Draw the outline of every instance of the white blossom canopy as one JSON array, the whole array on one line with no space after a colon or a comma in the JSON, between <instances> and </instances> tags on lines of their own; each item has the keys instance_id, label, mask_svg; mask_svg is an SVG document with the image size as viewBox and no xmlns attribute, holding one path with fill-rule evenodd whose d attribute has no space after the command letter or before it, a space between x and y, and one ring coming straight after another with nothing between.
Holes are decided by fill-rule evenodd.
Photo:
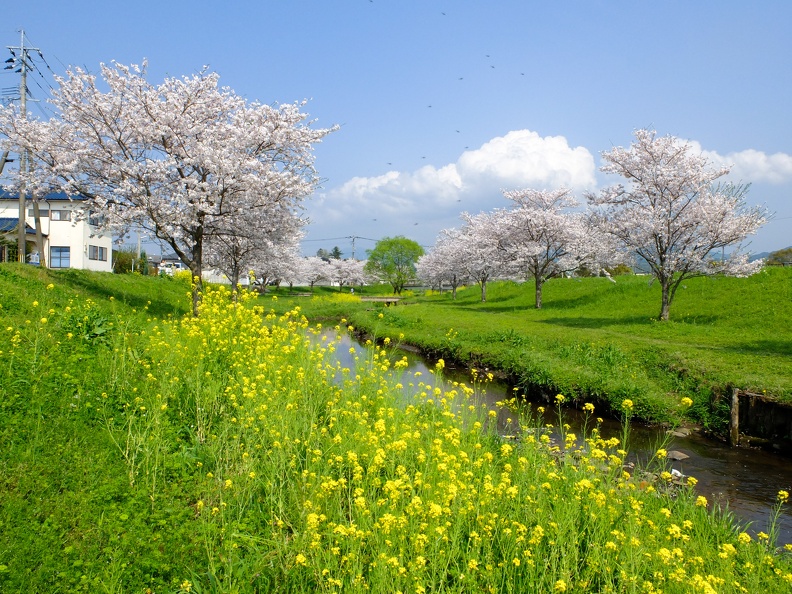
<instances>
[{"instance_id":1,"label":"white blossom canopy","mask_svg":"<svg viewBox=\"0 0 792 594\"><path fill-rule=\"evenodd\" d=\"M603 154L604 165L601 171L619 175L627 180L627 185L615 185L587 197L593 210L592 220L617 241L621 248L643 259L660 282L662 290L661 319L668 319L668 310L677 288L684 278L721 273L736 276L747 276L759 270L762 261L749 262L747 255L734 248L728 258L713 257L726 247L736 247L766 222L767 214L763 207L748 207L743 199L748 187L714 183L729 172L727 167L712 168L704 156L693 154L691 146L672 136L658 137L654 131L637 130L633 144L629 148L617 147Z\"/></svg>"},{"instance_id":2,"label":"white blossom canopy","mask_svg":"<svg viewBox=\"0 0 792 594\"><path fill-rule=\"evenodd\" d=\"M319 180L313 166L313 146L336 128L314 129L301 111L304 103L269 105L247 101L228 89L219 87L219 75L205 71L153 85L145 79L145 66L126 66L115 63L101 66L101 79L79 68L70 69L53 94L52 103L58 115L47 122L28 120L6 108L0 116L0 125L10 144L32 151L37 165L32 175L22 174L31 187L58 187L70 193L80 193L105 215L105 225L119 230L136 224L170 245L195 275L201 275L204 241L219 231L241 226L238 220L264 219L274 203L292 211L314 190Z\"/></svg>"}]
</instances>

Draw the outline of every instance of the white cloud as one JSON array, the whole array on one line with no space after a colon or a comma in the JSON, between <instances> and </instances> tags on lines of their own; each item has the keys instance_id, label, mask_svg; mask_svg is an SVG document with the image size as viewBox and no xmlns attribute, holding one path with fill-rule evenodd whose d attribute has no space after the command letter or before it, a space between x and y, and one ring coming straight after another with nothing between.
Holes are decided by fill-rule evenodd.
<instances>
[{"instance_id":1,"label":"white cloud","mask_svg":"<svg viewBox=\"0 0 792 594\"><path fill-rule=\"evenodd\" d=\"M695 151L699 152L714 165L731 167L729 178L745 182L764 182L774 184L780 184L792 181L792 155L782 153L768 154L762 151L751 149L721 155L714 151L703 150L697 141L689 142Z\"/></svg>"},{"instance_id":2,"label":"white cloud","mask_svg":"<svg viewBox=\"0 0 792 594\"><path fill-rule=\"evenodd\" d=\"M504 136L492 139L477 150L465 152L457 162L457 167L466 185L496 188L516 189L528 187L539 189L550 189L564 186L576 189L583 189L595 185L595 166L592 154L584 147L571 148L563 136L541 137L535 132L528 130L511 131Z\"/></svg>"},{"instance_id":3,"label":"white cloud","mask_svg":"<svg viewBox=\"0 0 792 594\"><path fill-rule=\"evenodd\" d=\"M583 147L571 148L563 136L543 137L529 130L519 130L491 140L474 150L464 152L456 162L439 167L425 166L413 172L401 172L391 171L375 177L356 177L320 195L313 208L311 218L316 221L320 218L338 221L374 209L397 216L411 218L434 209L458 208L458 202L498 202L502 200L501 190L527 187L544 188L566 187L581 189L595 185L595 166L592 154Z\"/></svg>"},{"instance_id":4,"label":"white cloud","mask_svg":"<svg viewBox=\"0 0 792 594\"><path fill-rule=\"evenodd\" d=\"M425 245L432 245L441 229L460 226L461 211L478 212L509 206L501 191L505 189L570 187L579 195L583 189L596 189L597 183L595 159L586 147L570 147L564 136L542 137L530 130L518 130L490 140L476 149L463 152L456 161L437 167L427 165L411 172L390 171L374 177L355 177L316 196L306 203L307 213L312 222L307 229L310 239L304 246L307 253L313 253L323 239L327 247L351 239L353 234L361 240L356 250L359 258L371 244L363 240L403 234ZM751 149L721 155L714 151L704 151L698 142L689 140L694 152L703 154L714 166L732 165L731 180L766 184L761 193L751 192L783 217L788 211L788 199L784 184L792 183L792 156L782 153L770 154ZM788 245L788 220L782 219L768 226L767 240L754 239L755 250L776 249Z\"/></svg>"},{"instance_id":5,"label":"white cloud","mask_svg":"<svg viewBox=\"0 0 792 594\"><path fill-rule=\"evenodd\" d=\"M305 253L312 253L323 240L329 245L340 243L348 256L352 248L347 245L353 234L361 240L398 235L405 235L428 247L433 244L441 229L460 226L461 211L479 212L509 205L501 190L526 188L549 189L563 186L578 190L596 186L594 157L585 147L571 147L563 136L542 137L530 130L518 130L490 140L477 149L466 151L454 162L437 167L428 165L411 172L390 171L374 177L356 177L317 195L306 204L309 219L308 238L304 245ZM369 242L363 241L356 254L360 257Z\"/></svg>"}]
</instances>

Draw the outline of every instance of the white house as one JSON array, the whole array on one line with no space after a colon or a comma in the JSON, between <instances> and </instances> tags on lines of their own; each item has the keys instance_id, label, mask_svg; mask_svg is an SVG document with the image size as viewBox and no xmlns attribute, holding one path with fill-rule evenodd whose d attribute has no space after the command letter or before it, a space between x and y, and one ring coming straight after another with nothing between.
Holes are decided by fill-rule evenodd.
<instances>
[{"instance_id":1,"label":"white house","mask_svg":"<svg viewBox=\"0 0 792 594\"><path fill-rule=\"evenodd\" d=\"M98 213L91 213L86 217L77 216L84 213L86 208L84 199L76 198L70 199L65 193L53 193L39 200L40 216L47 266L54 269L63 268L74 268L112 272L112 237L108 234L101 234L96 226ZM10 253L16 251L19 205L18 196L0 192L0 261L14 260ZM27 260L38 261L38 252L35 242L35 222L32 204L29 200L26 209L26 253L33 256Z\"/></svg>"}]
</instances>

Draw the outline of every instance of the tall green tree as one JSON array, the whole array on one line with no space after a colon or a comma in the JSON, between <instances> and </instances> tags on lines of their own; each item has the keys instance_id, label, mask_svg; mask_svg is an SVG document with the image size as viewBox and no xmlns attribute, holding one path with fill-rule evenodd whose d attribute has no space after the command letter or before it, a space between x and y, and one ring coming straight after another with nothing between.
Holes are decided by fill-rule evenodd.
<instances>
[{"instance_id":1,"label":"tall green tree","mask_svg":"<svg viewBox=\"0 0 792 594\"><path fill-rule=\"evenodd\" d=\"M316 256L326 262L329 262L330 258L330 253L326 250L322 248L321 248L316 252Z\"/></svg>"},{"instance_id":2,"label":"tall green tree","mask_svg":"<svg viewBox=\"0 0 792 594\"><path fill-rule=\"evenodd\" d=\"M765 262L766 265L783 266L792 264L792 246L784 249L778 250L771 253Z\"/></svg>"},{"instance_id":3,"label":"tall green tree","mask_svg":"<svg viewBox=\"0 0 792 594\"><path fill-rule=\"evenodd\" d=\"M401 294L406 284L416 279L416 270L415 265L418 259L424 254L424 250L418 243L403 236L397 236L380 239L372 250L367 250L368 261L365 267L366 273L378 279L391 285L395 294Z\"/></svg>"}]
</instances>

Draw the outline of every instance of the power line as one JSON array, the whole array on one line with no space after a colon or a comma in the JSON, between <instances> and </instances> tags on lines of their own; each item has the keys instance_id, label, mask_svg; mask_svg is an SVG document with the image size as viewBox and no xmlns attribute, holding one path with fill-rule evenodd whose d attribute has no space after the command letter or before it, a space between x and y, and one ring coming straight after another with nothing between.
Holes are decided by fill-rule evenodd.
<instances>
[{"instance_id":1,"label":"power line","mask_svg":"<svg viewBox=\"0 0 792 594\"><path fill-rule=\"evenodd\" d=\"M355 259L355 243L357 239L361 239L377 243L380 240L353 235L352 236L348 236L332 238L320 239L307 240L303 240L303 242L325 242L342 240L347 239L351 239L352 251L352 259Z\"/></svg>"}]
</instances>

